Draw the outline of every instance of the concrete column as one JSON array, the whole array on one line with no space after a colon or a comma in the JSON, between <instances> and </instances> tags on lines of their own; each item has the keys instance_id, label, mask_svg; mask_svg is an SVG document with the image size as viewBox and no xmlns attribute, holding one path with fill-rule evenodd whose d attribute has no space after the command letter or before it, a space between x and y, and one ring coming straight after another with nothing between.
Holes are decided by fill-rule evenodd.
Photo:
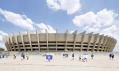
<instances>
[{"instance_id":1,"label":"concrete column","mask_svg":"<svg viewBox=\"0 0 119 71\"><path fill-rule=\"evenodd\" d=\"M8 51L9 51L9 48L7 40L4 36L3 39L3 40Z\"/></svg>"},{"instance_id":2,"label":"concrete column","mask_svg":"<svg viewBox=\"0 0 119 71\"><path fill-rule=\"evenodd\" d=\"M15 48L14 44L13 39L12 40L13 35L10 36L10 41L15 52Z\"/></svg>"},{"instance_id":3,"label":"concrete column","mask_svg":"<svg viewBox=\"0 0 119 71\"><path fill-rule=\"evenodd\" d=\"M73 32L74 36L74 44L73 51L75 51L75 47L77 34L77 30Z\"/></svg>"},{"instance_id":4,"label":"concrete column","mask_svg":"<svg viewBox=\"0 0 119 71\"><path fill-rule=\"evenodd\" d=\"M115 46L117 42L114 38L114 44L112 46L112 51L113 51Z\"/></svg>"},{"instance_id":5,"label":"concrete column","mask_svg":"<svg viewBox=\"0 0 119 71\"><path fill-rule=\"evenodd\" d=\"M88 46L87 51L89 51L90 43L92 39L93 33L92 31L91 33L87 34L89 35L88 42Z\"/></svg>"},{"instance_id":6,"label":"concrete column","mask_svg":"<svg viewBox=\"0 0 119 71\"><path fill-rule=\"evenodd\" d=\"M108 51L108 45L110 44L111 38L112 37L108 37L105 47L106 47L105 50L107 53Z\"/></svg>"},{"instance_id":7,"label":"concrete column","mask_svg":"<svg viewBox=\"0 0 119 71\"><path fill-rule=\"evenodd\" d=\"M97 39L99 37L99 33L94 35L95 36L93 44L93 53L96 45Z\"/></svg>"},{"instance_id":8,"label":"concrete column","mask_svg":"<svg viewBox=\"0 0 119 71\"><path fill-rule=\"evenodd\" d=\"M67 42L68 30L66 30L65 35L65 51L64 49L65 53L67 49L66 50L67 46Z\"/></svg>"},{"instance_id":9,"label":"concrete column","mask_svg":"<svg viewBox=\"0 0 119 71\"><path fill-rule=\"evenodd\" d=\"M36 34L38 45L38 46L40 52L40 47L39 38L39 34L37 30L36 29Z\"/></svg>"},{"instance_id":10,"label":"concrete column","mask_svg":"<svg viewBox=\"0 0 119 71\"><path fill-rule=\"evenodd\" d=\"M11 51L11 46L10 45L9 38L8 36L7 41L9 51Z\"/></svg>"},{"instance_id":11,"label":"concrete column","mask_svg":"<svg viewBox=\"0 0 119 71\"><path fill-rule=\"evenodd\" d=\"M113 49L111 48L113 48L114 40L112 37L111 40L109 47L109 52L112 52Z\"/></svg>"},{"instance_id":12,"label":"concrete column","mask_svg":"<svg viewBox=\"0 0 119 71\"><path fill-rule=\"evenodd\" d=\"M96 51L99 51L101 44L102 41L104 37L104 35L100 35L100 38L98 44L98 50Z\"/></svg>"},{"instance_id":13,"label":"concrete column","mask_svg":"<svg viewBox=\"0 0 119 71\"><path fill-rule=\"evenodd\" d=\"M9 46L7 42L7 40L5 44L5 45L8 51L10 51Z\"/></svg>"},{"instance_id":14,"label":"concrete column","mask_svg":"<svg viewBox=\"0 0 119 71\"><path fill-rule=\"evenodd\" d=\"M33 50L31 43L31 33L30 35L29 31L27 31L27 34L29 42L31 49L32 52Z\"/></svg>"},{"instance_id":15,"label":"concrete column","mask_svg":"<svg viewBox=\"0 0 119 71\"><path fill-rule=\"evenodd\" d=\"M10 35L8 38L8 42L10 50L11 52L12 50L12 48L10 40Z\"/></svg>"},{"instance_id":16,"label":"concrete column","mask_svg":"<svg viewBox=\"0 0 119 71\"><path fill-rule=\"evenodd\" d=\"M7 37L5 35L3 38L3 42L4 42L6 47L8 51L10 50L8 44Z\"/></svg>"},{"instance_id":17,"label":"concrete column","mask_svg":"<svg viewBox=\"0 0 119 71\"><path fill-rule=\"evenodd\" d=\"M105 52L106 48L106 44L108 41L108 36L105 36L105 39L103 43L102 50L103 51Z\"/></svg>"},{"instance_id":18,"label":"concrete column","mask_svg":"<svg viewBox=\"0 0 119 71\"><path fill-rule=\"evenodd\" d=\"M14 46L15 40L14 42L15 38L14 33L11 37L12 41L12 44L14 48L14 51L16 51L15 44Z\"/></svg>"},{"instance_id":19,"label":"concrete column","mask_svg":"<svg viewBox=\"0 0 119 71\"><path fill-rule=\"evenodd\" d=\"M113 50L113 45L115 42L113 38L112 37L112 41L110 45L110 50L108 51L112 52Z\"/></svg>"},{"instance_id":20,"label":"concrete column","mask_svg":"<svg viewBox=\"0 0 119 71\"><path fill-rule=\"evenodd\" d=\"M16 41L17 47L18 47L18 51L20 51L19 44L18 45L17 35L13 34Z\"/></svg>"},{"instance_id":21,"label":"concrete column","mask_svg":"<svg viewBox=\"0 0 119 71\"><path fill-rule=\"evenodd\" d=\"M86 31L85 31L81 33L82 37L81 38L81 45L80 52L82 52L83 44L83 39L84 41Z\"/></svg>"},{"instance_id":22,"label":"concrete column","mask_svg":"<svg viewBox=\"0 0 119 71\"><path fill-rule=\"evenodd\" d=\"M57 34L57 29L56 31L56 35L55 33L56 39L55 37L56 41L56 53L57 51L57 37L58 39Z\"/></svg>"},{"instance_id":23,"label":"concrete column","mask_svg":"<svg viewBox=\"0 0 119 71\"><path fill-rule=\"evenodd\" d=\"M48 32L49 31L45 30L46 31L46 35L47 45L47 52L49 52L48 41Z\"/></svg>"},{"instance_id":24,"label":"concrete column","mask_svg":"<svg viewBox=\"0 0 119 71\"><path fill-rule=\"evenodd\" d=\"M113 41L114 39L114 42L112 46L112 52L117 42L114 38Z\"/></svg>"},{"instance_id":25,"label":"concrete column","mask_svg":"<svg viewBox=\"0 0 119 71\"><path fill-rule=\"evenodd\" d=\"M105 51L104 50L104 46L106 42L107 38L107 36L104 36L103 42L102 43L102 47L101 52Z\"/></svg>"},{"instance_id":26,"label":"concrete column","mask_svg":"<svg viewBox=\"0 0 119 71\"><path fill-rule=\"evenodd\" d=\"M26 51L25 44L24 46L23 34L21 32L19 33L21 37L22 43L24 50L25 51Z\"/></svg>"},{"instance_id":27,"label":"concrete column","mask_svg":"<svg viewBox=\"0 0 119 71\"><path fill-rule=\"evenodd\" d=\"M114 43L114 41L112 37L110 43L108 46L109 48L108 49L110 53L112 51L112 47Z\"/></svg>"}]
</instances>

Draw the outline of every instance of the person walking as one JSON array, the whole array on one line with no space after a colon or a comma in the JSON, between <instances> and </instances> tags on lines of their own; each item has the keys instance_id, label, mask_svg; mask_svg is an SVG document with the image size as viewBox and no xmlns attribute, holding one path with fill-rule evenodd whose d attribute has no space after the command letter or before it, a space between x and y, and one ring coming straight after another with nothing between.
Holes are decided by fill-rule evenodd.
<instances>
[{"instance_id":1,"label":"person walking","mask_svg":"<svg viewBox=\"0 0 119 71\"><path fill-rule=\"evenodd\" d=\"M25 54L23 53L21 53L21 58L22 56L21 60L25 59Z\"/></svg>"},{"instance_id":2,"label":"person walking","mask_svg":"<svg viewBox=\"0 0 119 71\"><path fill-rule=\"evenodd\" d=\"M29 59L29 53L26 53L26 57L28 61Z\"/></svg>"},{"instance_id":3,"label":"person walking","mask_svg":"<svg viewBox=\"0 0 119 71\"><path fill-rule=\"evenodd\" d=\"M109 56L110 60L112 58L112 54L110 52Z\"/></svg>"},{"instance_id":4,"label":"person walking","mask_svg":"<svg viewBox=\"0 0 119 71\"><path fill-rule=\"evenodd\" d=\"M82 54L79 54L79 60L80 62L82 58Z\"/></svg>"},{"instance_id":5,"label":"person walking","mask_svg":"<svg viewBox=\"0 0 119 71\"><path fill-rule=\"evenodd\" d=\"M93 60L94 55L92 52L91 57Z\"/></svg>"},{"instance_id":6,"label":"person walking","mask_svg":"<svg viewBox=\"0 0 119 71\"><path fill-rule=\"evenodd\" d=\"M112 61L114 58L114 54L112 54L111 58L112 56Z\"/></svg>"},{"instance_id":7,"label":"person walking","mask_svg":"<svg viewBox=\"0 0 119 71\"><path fill-rule=\"evenodd\" d=\"M14 53L13 58L14 59L16 59L16 55Z\"/></svg>"},{"instance_id":8,"label":"person walking","mask_svg":"<svg viewBox=\"0 0 119 71\"><path fill-rule=\"evenodd\" d=\"M72 60L74 60L74 53L72 53Z\"/></svg>"}]
</instances>

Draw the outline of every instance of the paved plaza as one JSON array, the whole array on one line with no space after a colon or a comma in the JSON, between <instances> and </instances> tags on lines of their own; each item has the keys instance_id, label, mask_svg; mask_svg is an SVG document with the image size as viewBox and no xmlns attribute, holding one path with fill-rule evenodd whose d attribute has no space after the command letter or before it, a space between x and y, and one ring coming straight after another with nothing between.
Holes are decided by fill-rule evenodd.
<instances>
[{"instance_id":1,"label":"paved plaza","mask_svg":"<svg viewBox=\"0 0 119 71\"><path fill-rule=\"evenodd\" d=\"M74 60L72 60L71 54L67 57L69 58L63 58L63 56L61 55L55 55L54 53L53 58L54 59L49 62L47 61L45 56L39 55L31 55L29 56L29 60L25 59L21 61L21 56L19 55L18 54L16 59L13 59L13 56L9 56L8 58L4 58L0 59L0 70L3 71L118 71L119 69L119 55L117 54L116 54L114 59L113 60L109 59L109 58L108 54L98 54L97 56L97 53L94 57L94 59L91 59L90 55L88 55L88 60L87 62L83 62L78 60L79 56L78 54L76 55L75 56Z\"/></svg>"}]
</instances>

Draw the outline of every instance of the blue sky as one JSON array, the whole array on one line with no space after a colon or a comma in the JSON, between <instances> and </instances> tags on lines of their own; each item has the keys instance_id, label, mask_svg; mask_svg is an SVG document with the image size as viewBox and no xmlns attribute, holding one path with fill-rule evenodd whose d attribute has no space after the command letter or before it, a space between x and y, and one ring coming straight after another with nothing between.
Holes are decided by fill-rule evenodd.
<instances>
[{"instance_id":1,"label":"blue sky","mask_svg":"<svg viewBox=\"0 0 119 71\"><path fill-rule=\"evenodd\" d=\"M42 32L44 32L46 28L47 29L49 30L49 33L55 33L57 28L58 32L65 32L68 28L68 32L70 33L76 30L78 30L79 33L85 31L87 31L87 33L91 32L98 33L98 32L101 34L108 35L117 39L117 44L115 47L114 51L119 51L119 35L118 37L119 31L119 15L118 17L119 11L118 7L119 5L119 1L117 0L11 0L1 0L0 3L0 46L3 47L4 47L4 43L2 42L2 38L5 34L6 35L19 32L19 31L24 32L28 30L28 31L32 31L39 30Z\"/></svg>"}]
</instances>

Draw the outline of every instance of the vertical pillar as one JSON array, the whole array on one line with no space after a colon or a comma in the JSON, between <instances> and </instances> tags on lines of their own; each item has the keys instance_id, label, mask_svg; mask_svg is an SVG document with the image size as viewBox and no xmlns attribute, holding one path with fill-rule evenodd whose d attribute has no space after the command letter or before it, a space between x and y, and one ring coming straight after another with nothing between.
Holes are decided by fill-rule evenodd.
<instances>
[{"instance_id":1,"label":"vertical pillar","mask_svg":"<svg viewBox=\"0 0 119 71\"><path fill-rule=\"evenodd\" d=\"M14 49L15 52L15 48L14 44L13 39L12 40L13 35L10 35L10 41L11 45L13 48L11 49Z\"/></svg>"},{"instance_id":2,"label":"vertical pillar","mask_svg":"<svg viewBox=\"0 0 119 71\"><path fill-rule=\"evenodd\" d=\"M8 51L9 51L8 42L7 41L7 37L5 36L4 35L3 40Z\"/></svg>"},{"instance_id":3,"label":"vertical pillar","mask_svg":"<svg viewBox=\"0 0 119 71\"><path fill-rule=\"evenodd\" d=\"M98 50L97 51L101 50L100 49L101 43L103 39L104 35L100 35L100 38L98 44Z\"/></svg>"},{"instance_id":4,"label":"vertical pillar","mask_svg":"<svg viewBox=\"0 0 119 71\"><path fill-rule=\"evenodd\" d=\"M106 45L108 41L108 36L105 36L105 40L103 44L103 45L102 49L103 47L102 51L103 49L105 53L106 48Z\"/></svg>"},{"instance_id":5,"label":"vertical pillar","mask_svg":"<svg viewBox=\"0 0 119 71\"><path fill-rule=\"evenodd\" d=\"M5 45L8 51L10 51L8 42L6 40Z\"/></svg>"},{"instance_id":6,"label":"vertical pillar","mask_svg":"<svg viewBox=\"0 0 119 71\"><path fill-rule=\"evenodd\" d=\"M112 46L112 51L110 52L112 52L117 42L114 38L113 41L114 39L114 42Z\"/></svg>"},{"instance_id":7,"label":"vertical pillar","mask_svg":"<svg viewBox=\"0 0 119 71\"><path fill-rule=\"evenodd\" d=\"M3 37L4 42L7 49L9 52L9 49L8 42L6 37Z\"/></svg>"},{"instance_id":8,"label":"vertical pillar","mask_svg":"<svg viewBox=\"0 0 119 71\"><path fill-rule=\"evenodd\" d=\"M102 43L102 47L101 52L105 51L104 50L104 46L106 42L107 38L107 36L104 36L103 42Z\"/></svg>"},{"instance_id":9,"label":"vertical pillar","mask_svg":"<svg viewBox=\"0 0 119 71\"><path fill-rule=\"evenodd\" d=\"M108 51L111 52L112 50L112 46L114 42L113 38L111 38L110 44L108 46Z\"/></svg>"},{"instance_id":10,"label":"vertical pillar","mask_svg":"<svg viewBox=\"0 0 119 71\"><path fill-rule=\"evenodd\" d=\"M112 52L117 42L114 38L114 42L112 46Z\"/></svg>"},{"instance_id":11,"label":"vertical pillar","mask_svg":"<svg viewBox=\"0 0 119 71\"><path fill-rule=\"evenodd\" d=\"M113 50L114 39L112 37L112 43L111 41L109 48L110 46L109 52L112 52Z\"/></svg>"},{"instance_id":12,"label":"vertical pillar","mask_svg":"<svg viewBox=\"0 0 119 71\"><path fill-rule=\"evenodd\" d=\"M10 50L11 51L12 51L12 47L10 39L10 34L8 38L8 42Z\"/></svg>"},{"instance_id":13,"label":"vertical pillar","mask_svg":"<svg viewBox=\"0 0 119 71\"><path fill-rule=\"evenodd\" d=\"M97 39L99 37L99 33L97 34L95 34L95 36L93 44L93 49L92 51L93 53L96 45Z\"/></svg>"},{"instance_id":14,"label":"vertical pillar","mask_svg":"<svg viewBox=\"0 0 119 71\"><path fill-rule=\"evenodd\" d=\"M46 28L45 32L46 30L46 35L47 47L47 52L49 52L48 41L48 32Z\"/></svg>"},{"instance_id":15,"label":"vertical pillar","mask_svg":"<svg viewBox=\"0 0 119 71\"><path fill-rule=\"evenodd\" d=\"M76 42L77 30L74 32L73 31L74 36L74 40L73 51L75 51L75 46Z\"/></svg>"},{"instance_id":16,"label":"vertical pillar","mask_svg":"<svg viewBox=\"0 0 119 71\"><path fill-rule=\"evenodd\" d=\"M33 49L31 43L31 33L30 35L29 31L27 31L27 34L30 45L31 51L33 51Z\"/></svg>"},{"instance_id":17,"label":"vertical pillar","mask_svg":"<svg viewBox=\"0 0 119 71\"><path fill-rule=\"evenodd\" d=\"M66 50L67 44L67 42L68 30L66 30L65 35L65 51L64 49L65 53L67 49Z\"/></svg>"},{"instance_id":18,"label":"vertical pillar","mask_svg":"<svg viewBox=\"0 0 119 71\"><path fill-rule=\"evenodd\" d=\"M39 38L39 34L37 30L36 29L36 34L38 45L38 46L40 52L40 47Z\"/></svg>"},{"instance_id":19,"label":"vertical pillar","mask_svg":"<svg viewBox=\"0 0 119 71\"><path fill-rule=\"evenodd\" d=\"M108 46L111 40L111 37L108 37L105 47L105 51L108 52Z\"/></svg>"},{"instance_id":20,"label":"vertical pillar","mask_svg":"<svg viewBox=\"0 0 119 71\"><path fill-rule=\"evenodd\" d=\"M16 42L14 41L15 39L14 33L11 37L13 48L14 46L14 51L16 51L16 48L14 44Z\"/></svg>"},{"instance_id":21,"label":"vertical pillar","mask_svg":"<svg viewBox=\"0 0 119 71\"><path fill-rule=\"evenodd\" d=\"M22 43L24 50L25 52L26 50L25 45L24 44L23 35L20 31L20 35L21 37Z\"/></svg>"},{"instance_id":22,"label":"vertical pillar","mask_svg":"<svg viewBox=\"0 0 119 71\"><path fill-rule=\"evenodd\" d=\"M92 39L93 33L94 32L88 34L89 37L88 40L88 46L87 51L89 51L90 43ZM92 47L92 49L93 49L93 48Z\"/></svg>"},{"instance_id":23,"label":"vertical pillar","mask_svg":"<svg viewBox=\"0 0 119 71\"><path fill-rule=\"evenodd\" d=\"M81 45L80 52L82 52L83 44L85 36L86 31L85 33L85 31L81 33L82 37L81 38Z\"/></svg>"},{"instance_id":24,"label":"vertical pillar","mask_svg":"<svg viewBox=\"0 0 119 71\"><path fill-rule=\"evenodd\" d=\"M55 37L56 41L56 53L57 51L57 29L56 32L55 36L56 38Z\"/></svg>"},{"instance_id":25,"label":"vertical pillar","mask_svg":"<svg viewBox=\"0 0 119 71\"><path fill-rule=\"evenodd\" d=\"M17 45L18 51L20 51L19 44L18 45L17 35L13 34Z\"/></svg>"}]
</instances>

